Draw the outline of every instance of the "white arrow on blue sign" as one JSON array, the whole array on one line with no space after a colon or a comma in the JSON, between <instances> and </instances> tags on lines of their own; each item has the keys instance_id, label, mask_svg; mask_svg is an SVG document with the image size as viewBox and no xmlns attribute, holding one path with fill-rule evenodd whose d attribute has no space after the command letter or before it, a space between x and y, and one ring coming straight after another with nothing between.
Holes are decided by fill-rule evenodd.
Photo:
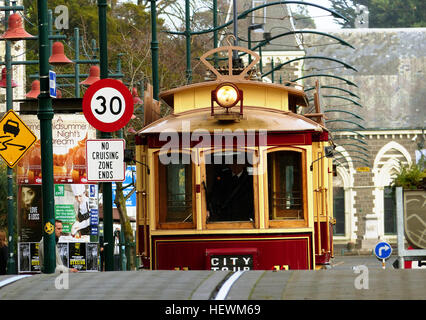
<instances>
[{"instance_id":1,"label":"white arrow on blue sign","mask_svg":"<svg viewBox=\"0 0 426 320\"><path fill-rule=\"evenodd\" d=\"M391 255L392 251L392 247L386 242L380 242L375 246L374 251L374 253L378 259L388 259Z\"/></svg>"},{"instance_id":2,"label":"white arrow on blue sign","mask_svg":"<svg viewBox=\"0 0 426 320\"><path fill-rule=\"evenodd\" d=\"M50 70L49 71L49 92L51 97L55 98L57 97L56 84L56 74L54 71Z\"/></svg>"}]
</instances>

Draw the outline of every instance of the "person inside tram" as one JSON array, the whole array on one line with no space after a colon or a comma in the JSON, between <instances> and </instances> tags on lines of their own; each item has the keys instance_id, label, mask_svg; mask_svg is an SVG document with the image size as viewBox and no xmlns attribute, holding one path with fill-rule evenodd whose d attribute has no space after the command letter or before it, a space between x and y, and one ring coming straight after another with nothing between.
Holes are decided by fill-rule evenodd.
<instances>
[{"instance_id":1,"label":"person inside tram","mask_svg":"<svg viewBox=\"0 0 426 320\"><path fill-rule=\"evenodd\" d=\"M254 215L253 190L253 176L248 173L246 164L240 164L235 161L231 164L217 166L213 176L214 179L211 190L207 195L208 213L208 221L253 221Z\"/></svg>"}]
</instances>

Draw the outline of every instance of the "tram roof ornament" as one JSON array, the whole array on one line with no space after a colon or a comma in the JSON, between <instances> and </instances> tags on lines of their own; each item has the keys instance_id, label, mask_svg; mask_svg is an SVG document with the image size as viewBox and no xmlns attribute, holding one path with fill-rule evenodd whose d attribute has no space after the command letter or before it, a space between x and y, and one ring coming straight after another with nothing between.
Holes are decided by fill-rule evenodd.
<instances>
[{"instance_id":1,"label":"tram roof ornament","mask_svg":"<svg viewBox=\"0 0 426 320\"><path fill-rule=\"evenodd\" d=\"M231 82L237 80L243 80L249 77L250 79L249 71L253 71L255 69L253 68L260 60L260 56L255 52L243 47L230 45L230 37L236 38L232 35L229 35L226 39L229 45L220 47L210 50L203 54L200 58L201 62L215 75L217 80L222 81L227 81ZM238 52L240 51L244 52L254 57L254 60L246 67L241 68L233 58L233 52ZM218 69L207 60L207 56L208 57L220 52L224 52L227 53L227 64L223 67Z\"/></svg>"},{"instance_id":2,"label":"tram roof ornament","mask_svg":"<svg viewBox=\"0 0 426 320\"><path fill-rule=\"evenodd\" d=\"M184 112L195 109L210 107L212 117L219 121L239 121L245 118L243 112L246 106L263 107L287 111L297 112L297 106L305 107L309 106L309 102L303 90L303 86L297 83L288 81L284 84L269 83L260 81L259 74L255 65L260 61L260 57L257 53L243 47L230 45L230 36L226 39L229 45L209 50L201 56L200 60L206 67L209 78L202 82L189 84L161 92L159 96L164 102L172 108L174 113ZM239 52L243 52L251 57L247 66L242 64Z\"/></svg>"},{"instance_id":3,"label":"tram roof ornament","mask_svg":"<svg viewBox=\"0 0 426 320\"><path fill-rule=\"evenodd\" d=\"M226 39L229 45L210 50L200 57L201 62L216 76L216 81L221 82L215 89L211 91L211 116L215 117L217 120L238 121L243 117L243 91L234 83L252 77L248 73L254 70L254 65L260 61L260 56L256 53L243 47L230 45L230 38L236 36L230 35ZM217 64L217 58L216 53L225 52L227 55L227 65L217 68L207 60L207 57L215 55L213 60L215 65ZM254 57L254 59L246 68L241 62L236 53L241 51L244 52ZM232 112L229 110L238 103L240 104L239 112ZM215 112L215 103L226 110L224 112Z\"/></svg>"}]
</instances>

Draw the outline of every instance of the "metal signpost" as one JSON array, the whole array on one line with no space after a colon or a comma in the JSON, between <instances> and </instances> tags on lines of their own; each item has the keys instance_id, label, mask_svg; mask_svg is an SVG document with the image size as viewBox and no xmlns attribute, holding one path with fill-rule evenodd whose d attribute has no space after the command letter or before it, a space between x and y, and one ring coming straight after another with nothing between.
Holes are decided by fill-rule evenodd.
<instances>
[{"instance_id":1,"label":"metal signpost","mask_svg":"<svg viewBox=\"0 0 426 320\"><path fill-rule=\"evenodd\" d=\"M40 86L40 94L38 97L38 110L37 115L40 122L40 131L42 174L43 184L42 182L43 224L44 260L42 273L54 273L56 268L55 239L55 235L51 227L55 225L54 208L54 197L51 196L54 192L53 164L52 129L52 119L54 115L50 93L49 66L48 60L50 55L49 48L48 13L48 9L47 0L37 0L38 16L39 44L39 64Z\"/></svg>"},{"instance_id":2,"label":"metal signpost","mask_svg":"<svg viewBox=\"0 0 426 320\"><path fill-rule=\"evenodd\" d=\"M98 0L99 30L100 60L100 80L91 85L86 92L83 98L83 113L90 124L100 131L102 139L112 139L111 132L119 130L127 124L133 113L133 98L129 90L123 84L116 80L108 79L108 62L106 14L107 4L106 0ZM102 182L103 206L103 224L105 247L105 271L114 271L113 251L114 247L113 230L112 203L112 184L110 179L108 182Z\"/></svg>"}]
</instances>

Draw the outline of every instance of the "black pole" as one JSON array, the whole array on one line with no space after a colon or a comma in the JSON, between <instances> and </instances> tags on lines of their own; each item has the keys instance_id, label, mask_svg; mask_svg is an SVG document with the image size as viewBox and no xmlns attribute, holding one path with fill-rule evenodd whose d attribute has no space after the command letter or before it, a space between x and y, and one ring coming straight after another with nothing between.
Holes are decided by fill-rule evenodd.
<instances>
[{"instance_id":1,"label":"black pole","mask_svg":"<svg viewBox=\"0 0 426 320\"><path fill-rule=\"evenodd\" d=\"M8 166L7 169L7 209L8 231L8 238L9 256L7 262L7 274L17 274L16 266L15 251L16 246L15 227L15 222L16 218L14 209L13 184L13 169ZM7 111L13 109L13 93L11 79L12 81L11 50L11 43L7 40L5 43L5 54L6 76L6 105ZM8 20L11 13L7 10L5 13L5 26L7 29ZM9 1L5 1L5 6L9 6Z\"/></svg>"},{"instance_id":2,"label":"black pole","mask_svg":"<svg viewBox=\"0 0 426 320\"><path fill-rule=\"evenodd\" d=\"M40 94L38 97L39 107L37 115L40 122L41 163L42 179L43 179L42 188L42 193L43 231L44 257L42 273L54 273L56 267L55 240L54 225L55 227L54 216L54 190L53 167L52 127L52 119L54 115L49 89L49 50L48 13L47 0L38 0L38 19L39 41L39 63L40 85Z\"/></svg>"},{"instance_id":3,"label":"black pole","mask_svg":"<svg viewBox=\"0 0 426 320\"><path fill-rule=\"evenodd\" d=\"M105 247L105 271L114 271L113 251L114 249L113 230L112 201L112 182L103 182L102 184L103 200L103 224ZM100 61L100 78L104 79L108 78L108 60L107 37L107 27L106 14L107 4L106 0L98 0L99 30ZM100 136L104 139L110 139L112 136L110 132L101 132Z\"/></svg>"},{"instance_id":4,"label":"black pole","mask_svg":"<svg viewBox=\"0 0 426 320\"><path fill-rule=\"evenodd\" d=\"M159 100L159 86L158 63L158 57L159 43L157 39L157 25L156 21L157 17L156 10L156 0L150 0L151 4L151 24L152 38L151 42L152 64L152 71L153 93L153 97L155 100Z\"/></svg>"}]
</instances>

